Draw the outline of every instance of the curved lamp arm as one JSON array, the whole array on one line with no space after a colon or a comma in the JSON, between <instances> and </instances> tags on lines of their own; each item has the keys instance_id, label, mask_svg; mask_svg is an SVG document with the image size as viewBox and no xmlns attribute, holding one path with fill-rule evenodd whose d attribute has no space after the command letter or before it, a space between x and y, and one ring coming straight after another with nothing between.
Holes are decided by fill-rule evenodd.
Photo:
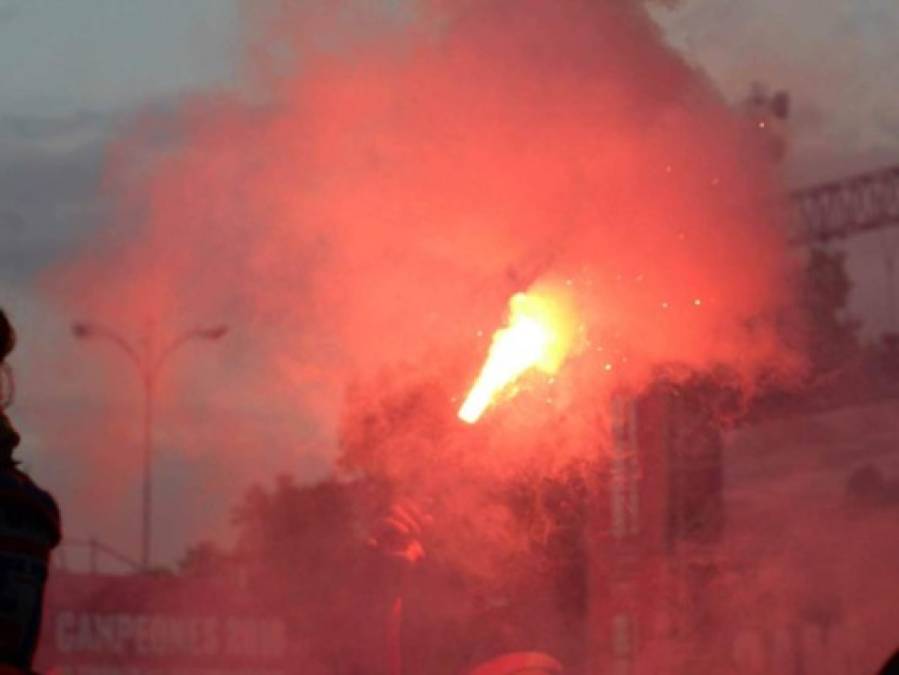
<instances>
[{"instance_id":1,"label":"curved lamp arm","mask_svg":"<svg viewBox=\"0 0 899 675\"><path fill-rule=\"evenodd\" d=\"M145 370L145 365L139 354L127 340L111 329L101 324L82 322L75 322L72 326L72 331L75 337L81 339L89 339L97 337L109 340L120 348L134 363L143 374Z\"/></svg>"},{"instance_id":2,"label":"curved lamp arm","mask_svg":"<svg viewBox=\"0 0 899 675\"><path fill-rule=\"evenodd\" d=\"M220 339L226 335L228 331L227 325L219 325L208 328L194 329L186 332L173 340L164 348L150 366L149 371L152 374L157 373L171 356L175 352L185 344L193 340L205 340L214 341Z\"/></svg>"}]
</instances>

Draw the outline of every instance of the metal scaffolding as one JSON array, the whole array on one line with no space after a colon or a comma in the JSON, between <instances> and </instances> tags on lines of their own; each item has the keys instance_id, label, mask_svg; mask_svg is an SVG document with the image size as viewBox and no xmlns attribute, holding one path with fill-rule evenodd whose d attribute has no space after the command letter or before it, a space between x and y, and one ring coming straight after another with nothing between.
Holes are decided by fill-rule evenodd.
<instances>
[{"instance_id":1,"label":"metal scaffolding","mask_svg":"<svg viewBox=\"0 0 899 675\"><path fill-rule=\"evenodd\" d=\"M893 226L899 226L899 165L797 190L790 195L794 215L791 239L792 243L805 245L825 243L831 240L844 238L870 231Z\"/></svg>"}]
</instances>

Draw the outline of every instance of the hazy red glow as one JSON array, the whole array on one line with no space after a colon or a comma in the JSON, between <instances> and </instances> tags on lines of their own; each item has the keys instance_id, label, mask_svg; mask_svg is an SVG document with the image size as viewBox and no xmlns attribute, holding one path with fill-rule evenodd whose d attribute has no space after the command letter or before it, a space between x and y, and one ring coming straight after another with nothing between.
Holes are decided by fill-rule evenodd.
<instances>
[{"instance_id":1,"label":"hazy red glow","mask_svg":"<svg viewBox=\"0 0 899 675\"><path fill-rule=\"evenodd\" d=\"M329 2L281 15L274 26L258 15L251 24L250 70L266 75L247 84L244 95L197 98L164 124L144 120L116 150L109 184L134 235L88 252L57 275L53 285L74 313L113 317L133 328L152 315L169 331L205 319L233 326L222 360L189 359L191 372L172 376L183 401L194 392L231 411L227 425L243 433L209 432L224 463L250 467L290 466L308 438L332 438L341 414L348 425L356 413L342 405L377 408L378 398L411 382L438 382L433 406L443 434L422 436L418 418L385 445L380 467L393 479L409 479L418 453L439 452L464 464L468 451L489 444L498 471L539 457L548 464L597 451L604 396L615 387L639 388L657 366L674 363L696 368L726 364L746 379L789 362L771 321L784 300L788 267L774 207L777 190L761 152L702 78L668 49L639 4L587 1L503 0L460 5L454 12L434 2L399 20L346 27ZM510 296L539 280L569 285L583 323L584 345L553 382L525 382L522 394L478 432L458 431L450 420L476 373ZM267 457L229 439L261 431L276 439ZM271 53L286 46L302 52L297 64L273 75ZM309 47L310 25L322 38ZM351 381L365 384L344 395Z\"/></svg>"}]
</instances>

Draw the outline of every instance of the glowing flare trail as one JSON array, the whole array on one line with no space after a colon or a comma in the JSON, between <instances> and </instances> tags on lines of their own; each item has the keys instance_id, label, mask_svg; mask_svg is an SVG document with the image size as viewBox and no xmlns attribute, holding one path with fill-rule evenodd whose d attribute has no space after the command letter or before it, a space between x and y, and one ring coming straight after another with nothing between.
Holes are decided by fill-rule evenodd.
<instances>
[{"instance_id":1,"label":"glowing flare trail","mask_svg":"<svg viewBox=\"0 0 899 675\"><path fill-rule=\"evenodd\" d=\"M496 398L500 392L532 368L548 374L555 374L563 362L570 348L572 333L572 320L564 301L547 293L546 292L517 293L511 299L508 325L495 333L487 358L480 373L458 413L459 418L470 424L475 423Z\"/></svg>"}]
</instances>

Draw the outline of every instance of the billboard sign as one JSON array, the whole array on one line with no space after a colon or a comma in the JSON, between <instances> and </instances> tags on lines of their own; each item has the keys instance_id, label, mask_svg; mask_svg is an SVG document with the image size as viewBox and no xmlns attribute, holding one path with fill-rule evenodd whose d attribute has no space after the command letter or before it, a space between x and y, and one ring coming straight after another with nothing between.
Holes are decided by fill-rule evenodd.
<instances>
[{"instance_id":1,"label":"billboard sign","mask_svg":"<svg viewBox=\"0 0 899 675\"><path fill-rule=\"evenodd\" d=\"M47 591L44 618L35 666L37 671L65 675L283 675L287 658L286 626L283 620L254 607L246 593L208 583L176 578L159 578L149 575L110 576L61 574L52 574Z\"/></svg>"}]
</instances>

